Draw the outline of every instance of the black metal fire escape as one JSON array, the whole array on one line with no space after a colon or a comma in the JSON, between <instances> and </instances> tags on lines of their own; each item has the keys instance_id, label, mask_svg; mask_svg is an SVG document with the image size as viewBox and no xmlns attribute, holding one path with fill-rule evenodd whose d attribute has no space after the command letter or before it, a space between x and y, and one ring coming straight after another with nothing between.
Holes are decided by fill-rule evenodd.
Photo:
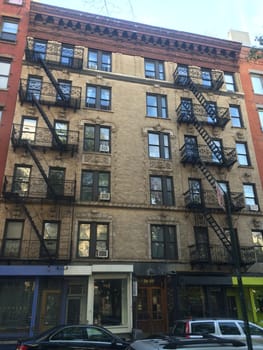
<instances>
[{"instance_id":1,"label":"black metal fire escape","mask_svg":"<svg viewBox=\"0 0 263 350\"><path fill-rule=\"evenodd\" d=\"M180 73L177 69L174 74L174 79L177 86L183 87L187 87L191 91L202 106L209 115L209 116L216 124L217 120L217 116L215 110L207 101L204 96L200 91L189 75L180 75ZM219 162L223 163L227 167L231 166L233 163L232 157L227 158L223 156L222 151L214 142L208 133L203 127L200 122L194 114L195 113L190 113L190 120L191 122L209 147ZM211 211L205 209L203 213L208 223L214 231L230 255L232 254L232 246L230 238L226 235L224 231L217 222L211 213ZM200 170L213 188L216 193L220 188L216 180L199 156L197 157L195 163L195 164ZM216 81L214 85L214 89L217 90L222 86L223 82L223 78L221 77Z\"/></svg>"}]
</instances>

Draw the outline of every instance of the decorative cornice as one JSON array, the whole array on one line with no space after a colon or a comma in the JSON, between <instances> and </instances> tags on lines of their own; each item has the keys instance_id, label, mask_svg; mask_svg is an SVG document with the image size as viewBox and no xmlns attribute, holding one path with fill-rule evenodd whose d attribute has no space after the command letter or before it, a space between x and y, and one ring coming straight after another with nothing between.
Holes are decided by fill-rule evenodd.
<instances>
[{"instance_id":1,"label":"decorative cornice","mask_svg":"<svg viewBox=\"0 0 263 350\"><path fill-rule=\"evenodd\" d=\"M137 47L138 53L143 47L147 52L147 46L154 55L154 51L165 52L169 59L173 58L178 62L178 57L186 59L191 57L191 62L195 59L209 60L215 64L218 62L219 65L225 63L237 68L241 47L241 43L190 33L147 25L139 23L102 16L59 7L42 4L33 1L31 3L29 31L35 32L43 26L52 28L52 34L55 26L57 34L60 30L65 36L65 31L75 33L74 37L79 39L76 45L83 45L84 40L87 36L96 38L98 43L104 38L110 40L114 49L114 42L119 44L115 48L122 49L121 43L125 43L126 50ZM42 31L45 36L45 31ZM82 38L77 33L82 35Z\"/></svg>"}]
</instances>

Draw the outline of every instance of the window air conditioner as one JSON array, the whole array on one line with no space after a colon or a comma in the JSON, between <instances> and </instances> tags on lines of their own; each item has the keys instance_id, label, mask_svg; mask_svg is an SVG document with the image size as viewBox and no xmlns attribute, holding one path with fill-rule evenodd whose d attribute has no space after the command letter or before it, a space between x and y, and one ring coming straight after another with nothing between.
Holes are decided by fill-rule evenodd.
<instances>
[{"instance_id":1,"label":"window air conditioner","mask_svg":"<svg viewBox=\"0 0 263 350\"><path fill-rule=\"evenodd\" d=\"M250 205L249 208L249 210L254 211L258 211L259 209L258 205Z\"/></svg>"},{"instance_id":2,"label":"window air conditioner","mask_svg":"<svg viewBox=\"0 0 263 350\"><path fill-rule=\"evenodd\" d=\"M104 144L101 144L100 147L100 152L103 152L108 153L109 151L109 146Z\"/></svg>"},{"instance_id":3,"label":"window air conditioner","mask_svg":"<svg viewBox=\"0 0 263 350\"><path fill-rule=\"evenodd\" d=\"M110 193L107 193L101 192L99 196L99 199L102 200L110 200Z\"/></svg>"},{"instance_id":4,"label":"window air conditioner","mask_svg":"<svg viewBox=\"0 0 263 350\"><path fill-rule=\"evenodd\" d=\"M104 249L99 249L98 251L97 249L96 256L99 258L107 258L108 256L108 250Z\"/></svg>"}]
</instances>

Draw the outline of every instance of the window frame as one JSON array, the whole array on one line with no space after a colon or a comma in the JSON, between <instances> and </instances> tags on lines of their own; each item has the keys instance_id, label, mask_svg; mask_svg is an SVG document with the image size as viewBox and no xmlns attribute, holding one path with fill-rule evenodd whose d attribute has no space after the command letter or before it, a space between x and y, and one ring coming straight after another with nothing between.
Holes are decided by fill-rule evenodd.
<instances>
[{"instance_id":1,"label":"window frame","mask_svg":"<svg viewBox=\"0 0 263 350\"><path fill-rule=\"evenodd\" d=\"M63 94L65 97L66 101L70 101L71 97L72 87L72 81L68 80L60 79L57 80L59 87L63 93ZM61 102L62 100L62 104L64 101L61 97L57 92L56 100L57 102Z\"/></svg>"},{"instance_id":2,"label":"window frame","mask_svg":"<svg viewBox=\"0 0 263 350\"><path fill-rule=\"evenodd\" d=\"M146 116L151 118L155 118L168 119L168 114L167 97L166 95L149 93L146 93ZM149 100L154 98L155 102L152 104ZM149 111L156 111L156 113L153 113Z\"/></svg>"},{"instance_id":3,"label":"window frame","mask_svg":"<svg viewBox=\"0 0 263 350\"><path fill-rule=\"evenodd\" d=\"M102 200L100 198L101 194L109 194L109 198L110 197L111 189L110 191L111 185L111 172L107 171L82 170L81 177L80 199L80 201L87 201L89 202ZM100 181L100 176L102 175L106 175L108 183L107 185L99 185ZM85 181L89 181L87 185L84 185L85 178L84 177L86 173L90 177ZM87 194L90 198L90 199L85 197L87 197ZM106 199L110 201L110 198Z\"/></svg>"},{"instance_id":4,"label":"window frame","mask_svg":"<svg viewBox=\"0 0 263 350\"><path fill-rule=\"evenodd\" d=\"M253 88L253 92L254 94L263 95L263 73L262 75L260 74L252 73L250 74L252 87ZM257 78L258 82L255 81Z\"/></svg>"},{"instance_id":5,"label":"window frame","mask_svg":"<svg viewBox=\"0 0 263 350\"><path fill-rule=\"evenodd\" d=\"M257 109L259 121L261 129L262 133L263 131L263 108L259 108L259 106Z\"/></svg>"},{"instance_id":6,"label":"window frame","mask_svg":"<svg viewBox=\"0 0 263 350\"><path fill-rule=\"evenodd\" d=\"M19 196L24 197L28 197L30 192L30 188L31 176L32 166L30 165L19 164L15 164L13 175L12 189L12 193L18 193ZM27 176L19 175L17 172L19 168L24 169L26 169L28 173Z\"/></svg>"},{"instance_id":7,"label":"window frame","mask_svg":"<svg viewBox=\"0 0 263 350\"><path fill-rule=\"evenodd\" d=\"M178 260L178 246L177 229L176 225L167 225L151 224L150 226L151 244L151 259L173 260ZM154 233L153 228L159 229L162 233L163 239L158 239L154 240ZM160 254L156 255L155 256L154 251L159 250L157 246L163 245L163 253L161 257ZM170 240L170 234L171 232L174 236L174 240ZM173 254L171 254L173 249ZM169 231L172 230L172 232ZM155 245L155 250L154 248Z\"/></svg>"},{"instance_id":8,"label":"window frame","mask_svg":"<svg viewBox=\"0 0 263 350\"><path fill-rule=\"evenodd\" d=\"M112 53L108 51L106 51L95 49L89 49L88 51L87 64L87 68L90 69L100 70L102 71L111 72L112 70ZM103 59L104 54L109 60L109 63L105 63ZM91 60L90 56L91 54L95 54L96 56L96 60Z\"/></svg>"},{"instance_id":9,"label":"window frame","mask_svg":"<svg viewBox=\"0 0 263 350\"><path fill-rule=\"evenodd\" d=\"M24 0L5 0L8 4L20 6L23 6L24 2Z\"/></svg>"},{"instance_id":10,"label":"window frame","mask_svg":"<svg viewBox=\"0 0 263 350\"><path fill-rule=\"evenodd\" d=\"M32 94L34 94L37 100L40 100L41 98L42 87L43 81L42 77L37 75L30 75L28 78L27 83L27 87L26 91L27 101L32 101ZM37 86L37 90L34 85L34 81L33 80L37 81L39 86ZM30 87L30 84L33 83L32 87ZM37 95L34 93L37 92Z\"/></svg>"},{"instance_id":11,"label":"window frame","mask_svg":"<svg viewBox=\"0 0 263 350\"><path fill-rule=\"evenodd\" d=\"M212 78L212 74L211 69L205 68L201 68L201 73L202 87L208 89L210 89L212 87L213 83Z\"/></svg>"},{"instance_id":12,"label":"window frame","mask_svg":"<svg viewBox=\"0 0 263 350\"><path fill-rule=\"evenodd\" d=\"M6 219L5 224L3 240L2 249L2 253L1 253L3 257L13 258L17 258L20 257L22 241L24 226L24 220L14 219ZM9 237L8 239L8 225L13 223L19 223L21 224L20 237ZM5 252L7 245L7 244L9 241L18 243L18 245L14 254L4 254L7 252ZM17 234L17 229L16 232Z\"/></svg>"},{"instance_id":13,"label":"window frame","mask_svg":"<svg viewBox=\"0 0 263 350\"><path fill-rule=\"evenodd\" d=\"M107 126L104 126L96 124L84 124L83 146L83 148L84 152L95 152L104 153L108 154L111 153L111 127ZM104 129L108 131L108 140L102 138L102 130ZM93 128L93 136L95 137L88 137L88 133L87 129L89 128ZM93 146L91 150L89 146L89 141L93 142Z\"/></svg>"},{"instance_id":14,"label":"window frame","mask_svg":"<svg viewBox=\"0 0 263 350\"><path fill-rule=\"evenodd\" d=\"M235 92L237 91L236 86L235 77L233 73L224 72L224 77L225 87L228 92Z\"/></svg>"},{"instance_id":15,"label":"window frame","mask_svg":"<svg viewBox=\"0 0 263 350\"><path fill-rule=\"evenodd\" d=\"M1 69L1 65L5 66L6 64L7 70L5 67L2 72L0 69L0 91L2 88L3 90L8 89L8 85L11 69L11 67L12 61L8 59L0 57L0 67Z\"/></svg>"},{"instance_id":16,"label":"window frame","mask_svg":"<svg viewBox=\"0 0 263 350\"><path fill-rule=\"evenodd\" d=\"M36 139L37 130L38 118L34 117L28 116L23 115L22 118L20 132L20 139L23 140L27 140L34 143ZM29 123L29 124L24 123L27 121L31 121L34 122L34 125ZM29 137L24 137L27 135L29 135ZM30 130L31 128L32 130L32 131ZM27 129L29 130L26 130Z\"/></svg>"},{"instance_id":17,"label":"window frame","mask_svg":"<svg viewBox=\"0 0 263 350\"><path fill-rule=\"evenodd\" d=\"M53 252L49 252L50 256L55 257L59 256L58 255L59 248L60 228L60 221L54 220L45 220L43 221L42 234L43 242L44 242L47 249L48 251L48 245L49 243L54 244L55 242L55 249L53 249ZM57 228L56 233L56 237L54 238L49 238L48 235L49 233L47 229L46 230L46 225L48 225L49 224L56 224ZM40 257L47 257L47 253L40 244L40 254L39 252ZM47 233L47 237L45 236Z\"/></svg>"},{"instance_id":18,"label":"window frame","mask_svg":"<svg viewBox=\"0 0 263 350\"><path fill-rule=\"evenodd\" d=\"M111 109L111 92L112 92L110 87L101 86L97 85L87 84L86 87L86 98L85 105L87 108L96 109L103 111L110 111ZM89 98L88 91L89 89L93 89L95 92L94 96L91 95ZM108 96L108 99L103 99L102 97L103 91L107 92ZM102 102L102 101L108 101L108 103L104 105L108 107L105 108L103 103ZM89 104L88 99L90 99L94 100L94 103L90 103Z\"/></svg>"},{"instance_id":19,"label":"window frame","mask_svg":"<svg viewBox=\"0 0 263 350\"><path fill-rule=\"evenodd\" d=\"M49 189L47 189L48 198L53 196L53 191L56 195L63 196L64 194L65 179L66 173L66 168L62 167L52 166L49 167L48 179L53 190L51 193ZM60 176L55 176L58 175Z\"/></svg>"},{"instance_id":20,"label":"window frame","mask_svg":"<svg viewBox=\"0 0 263 350\"><path fill-rule=\"evenodd\" d=\"M246 142L236 142L236 147L237 159L240 166L251 166L251 162L250 160L249 153L248 149L247 144ZM244 152L242 153L238 150L238 146L243 146L243 148ZM246 159L246 162L242 162L241 159L242 158Z\"/></svg>"},{"instance_id":21,"label":"window frame","mask_svg":"<svg viewBox=\"0 0 263 350\"><path fill-rule=\"evenodd\" d=\"M159 80L165 80L165 68L164 63L163 61L145 58L144 61L144 68L145 78ZM148 69L147 70L147 65L152 65L153 67L153 69L152 70ZM150 73L146 73L148 72L152 72L152 74Z\"/></svg>"},{"instance_id":22,"label":"window frame","mask_svg":"<svg viewBox=\"0 0 263 350\"><path fill-rule=\"evenodd\" d=\"M82 259L83 258L88 259L101 258L101 257L98 252L102 250L106 250L105 254L106 256L102 258L108 258L109 256L109 239L110 227L109 223L105 222L81 221L78 224L77 248L77 257ZM107 229L106 230L106 239L99 239L98 234L98 229L101 225L102 226ZM80 252L80 243L84 242L89 243L85 246L87 247L88 245L88 255L81 255ZM80 237L81 233L81 226L88 225L89 227L89 236L82 238ZM101 249L102 245L101 245L97 243L102 242L104 246L104 249Z\"/></svg>"},{"instance_id":23,"label":"window frame","mask_svg":"<svg viewBox=\"0 0 263 350\"><path fill-rule=\"evenodd\" d=\"M46 59L47 49L47 44L48 44L47 40L46 40L35 38L33 44L33 51L34 57L37 61L40 57L41 58L44 60Z\"/></svg>"},{"instance_id":24,"label":"window frame","mask_svg":"<svg viewBox=\"0 0 263 350\"><path fill-rule=\"evenodd\" d=\"M0 36L0 40L3 40L9 42L16 42L19 28L19 21L17 18L7 17L2 17L1 26ZM9 25L15 24L16 26L16 30L5 30L4 32L4 27L6 23L7 27Z\"/></svg>"},{"instance_id":25,"label":"window frame","mask_svg":"<svg viewBox=\"0 0 263 350\"><path fill-rule=\"evenodd\" d=\"M159 159L170 160L171 158L170 138L170 134L169 133L159 132L148 131L148 152L149 158L155 159ZM154 135L158 137L158 143L151 143L150 138L151 134L152 136ZM151 148L158 148L158 152L156 152L160 155L158 156L151 155ZM166 140L165 140L167 137L167 143Z\"/></svg>"},{"instance_id":26,"label":"window frame","mask_svg":"<svg viewBox=\"0 0 263 350\"><path fill-rule=\"evenodd\" d=\"M60 64L65 67L71 67L73 66L74 58L74 45L72 45L63 43L61 44L60 55ZM67 52L69 52L69 49L72 54L68 55Z\"/></svg>"},{"instance_id":27,"label":"window frame","mask_svg":"<svg viewBox=\"0 0 263 350\"><path fill-rule=\"evenodd\" d=\"M244 127L240 107L239 105L229 105L229 111L232 124L232 127L237 128L242 128ZM235 111L238 113L230 113L233 112Z\"/></svg>"},{"instance_id":28,"label":"window frame","mask_svg":"<svg viewBox=\"0 0 263 350\"><path fill-rule=\"evenodd\" d=\"M150 205L157 206L174 206L175 204L174 191L173 178L172 176L154 175L150 175ZM154 178L157 185L157 188L154 188ZM153 202L157 200L156 204Z\"/></svg>"},{"instance_id":29,"label":"window frame","mask_svg":"<svg viewBox=\"0 0 263 350\"><path fill-rule=\"evenodd\" d=\"M254 183L243 183L243 188L245 207L246 205L247 209L254 211L259 211L259 205L256 191L256 187ZM256 210L251 209L254 205ZM246 194L250 194L251 192L251 196ZM246 190L247 187L247 192ZM250 191L249 189L250 187Z\"/></svg>"}]
</instances>

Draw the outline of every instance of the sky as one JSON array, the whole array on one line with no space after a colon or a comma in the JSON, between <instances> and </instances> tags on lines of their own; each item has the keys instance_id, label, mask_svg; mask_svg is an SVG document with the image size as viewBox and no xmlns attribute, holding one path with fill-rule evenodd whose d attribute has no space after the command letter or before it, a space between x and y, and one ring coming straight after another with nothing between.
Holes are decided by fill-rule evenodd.
<instances>
[{"instance_id":1,"label":"sky","mask_svg":"<svg viewBox=\"0 0 263 350\"><path fill-rule=\"evenodd\" d=\"M33 0L43 3L97 14L151 25L160 27L210 36L222 39L228 39L228 33L231 29L248 32L250 37L251 45L256 45L259 43L254 40L256 36L263 35L263 0Z\"/></svg>"}]
</instances>

